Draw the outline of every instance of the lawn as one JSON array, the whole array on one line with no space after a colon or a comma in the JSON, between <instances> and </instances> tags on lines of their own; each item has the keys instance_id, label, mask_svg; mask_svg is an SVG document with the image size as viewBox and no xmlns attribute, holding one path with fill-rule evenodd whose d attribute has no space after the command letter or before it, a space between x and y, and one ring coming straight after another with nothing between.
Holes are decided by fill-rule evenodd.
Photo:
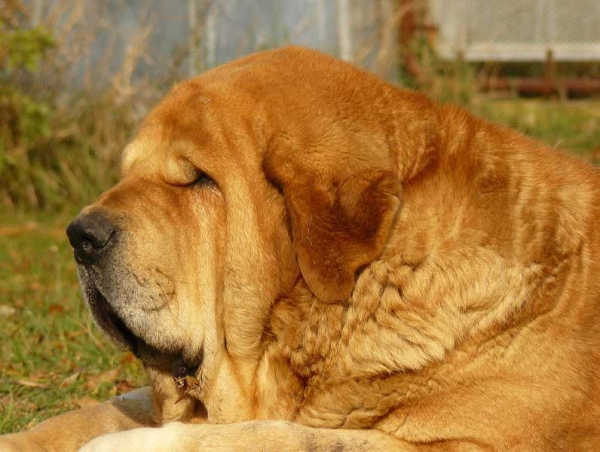
<instances>
[{"instance_id":1,"label":"lawn","mask_svg":"<svg viewBox=\"0 0 600 452\"><path fill-rule=\"evenodd\" d=\"M0 353L2 358L0 368L0 433L6 433L24 429L44 419L68 410L96 403L118 393L125 392L144 383L144 375L141 367L131 354L118 351L107 341L92 323L78 289L75 264L64 230L69 217L62 215L44 217L36 216L3 218L0 227Z\"/></svg>"},{"instance_id":2,"label":"lawn","mask_svg":"<svg viewBox=\"0 0 600 452\"><path fill-rule=\"evenodd\" d=\"M92 404L145 383L143 369L131 354L116 350L92 324L78 288L74 261L64 230L72 214L7 214L0 211L0 433L6 433L21 430L64 411ZM495 121L504 123L543 140L551 146L570 149L586 160L600 163L600 102L584 101L564 103L533 100L488 100L475 101L473 107L477 113Z\"/></svg>"},{"instance_id":3,"label":"lawn","mask_svg":"<svg viewBox=\"0 0 600 452\"><path fill-rule=\"evenodd\" d=\"M505 124L531 136L538 138L550 146L570 151L589 161L600 164L600 101L581 100L565 102L553 101L503 99L491 100L475 100L473 107L475 113L495 122Z\"/></svg>"}]
</instances>

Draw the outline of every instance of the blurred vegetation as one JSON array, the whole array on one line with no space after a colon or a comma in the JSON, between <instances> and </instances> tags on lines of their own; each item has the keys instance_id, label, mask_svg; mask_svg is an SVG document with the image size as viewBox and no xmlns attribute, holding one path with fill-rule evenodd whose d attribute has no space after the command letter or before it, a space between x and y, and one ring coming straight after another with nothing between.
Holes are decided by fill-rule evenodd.
<instances>
[{"instance_id":1,"label":"blurred vegetation","mask_svg":"<svg viewBox=\"0 0 600 452\"><path fill-rule=\"evenodd\" d=\"M109 84L104 90L93 90L82 85L74 85L66 76L63 82L56 82L56 74L68 74L74 59L65 58L68 47L65 41L59 40L50 30L43 27L27 27L28 17L19 9L15 9L10 16L0 15L0 209L8 213L23 210L57 211L83 205L118 179L116 174L119 153L135 128L138 118L131 104L118 98L118 92Z\"/></svg>"},{"instance_id":2,"label":"blurred vegetation","mask_svg":"<svg viewBox=\"0 0 600 452\"><path fill-rule=\"evenodd\" d=\"M582 100L563 102L556 100L522 99L479 99L472 104L472 110L491 121L508 125L530 136L536 137L550 146L574 153L583 159L595 164L600 164L600 102L596 100Z\"/></svg>"},{"instance_id":3,"label":"blurred vegetation","mask_svg":"<svg viewBox=\"0 0 600 452\"><path fill-rule=\"evenodd\" d=\"M4 206L10 208L30 208L50 210L58 210L68 202L82 203L90 192L96 193L114 178L111 174L112 159L102 159L99 147L114 139L111 131L108 136L98 136L99 128L90 119L91 106L75 93L70 93L67 106L58 104L59 91L37 85L36 78L42 77L41 64L52 66L53 50L57 43L49 31L40 27L25 29L4 27L0 32L0 98L0 191ZM106 104L106 116L102 120L120 112ZM98 104L94 104L96 113Z\"/></svg>"}]
</instances>

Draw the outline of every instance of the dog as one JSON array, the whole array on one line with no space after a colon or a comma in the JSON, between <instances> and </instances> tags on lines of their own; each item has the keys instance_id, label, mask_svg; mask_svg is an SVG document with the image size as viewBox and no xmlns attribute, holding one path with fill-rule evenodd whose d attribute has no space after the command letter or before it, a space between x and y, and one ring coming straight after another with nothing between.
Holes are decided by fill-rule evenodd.
<instances>
[{"instance_id":1,"label":"dog","mask_svg":"<svg viewBox=\"0 0 600 452\"><path fill-rule=\"evenodd\" d=\"M437 104L417 93L399 89L345 62L306 48L292 47L254 54L219 67L180 84L149 114L122 155L122 181L85 209L68 227L84 297L97 324L117 344L134 352L146 368L151 386L99 405L55 417L26 432L2 437L2 450L81 450L342 451L534 451L597 451L600 437L600 177L597 169L513 131L477 118L454 106Z\"/></svg>"}]
</instances>

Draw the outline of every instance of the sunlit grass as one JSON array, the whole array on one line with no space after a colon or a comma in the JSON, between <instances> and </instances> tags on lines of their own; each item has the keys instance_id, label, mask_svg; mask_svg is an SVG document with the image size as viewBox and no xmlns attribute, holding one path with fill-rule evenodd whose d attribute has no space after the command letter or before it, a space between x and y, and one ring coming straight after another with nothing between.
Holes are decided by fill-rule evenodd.
<instances>
[{"instance_id":1,"label":"sunlit grass","mask_svg":"<svg viewBox=\"0 0 600 452\"><path fill-rule=\"evenodd\" d=\"M131 355L116 350L93 325L78 289L74 262L64 232L65 218L23 223L3 221L0 225L0 350L1 357L0 376L0 432L5 433L20 430L64 411L91 404L143 384L145 380L141 366Z\"/></svg>"},{"instance_id":2,"label":"sunlit grass","mask_svg":"<svg viewBox=\"0 0 600 452\"><path fill-rule=\"evenodd\" d=\"M488 119L517 129L526 134L539 139L550 146L572 152L587 160L600 164L600 100L586 100L562 102L558 101L534 99L529 100L519 99L500 99L496 100L485 100L475 101L473 105L474 112Z\"/></svg>"}]
</instances>

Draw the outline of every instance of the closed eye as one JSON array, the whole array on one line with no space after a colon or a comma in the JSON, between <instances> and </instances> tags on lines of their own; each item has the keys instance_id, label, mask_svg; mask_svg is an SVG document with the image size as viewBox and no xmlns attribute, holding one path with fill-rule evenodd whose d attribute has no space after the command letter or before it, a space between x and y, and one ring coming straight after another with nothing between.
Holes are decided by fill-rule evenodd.
<instances>
[{"instance_id":1,"label":"closed eye","mask_svg":"<svg viewBox=\"0 0 600 452\"><path fill-rule=\"evenodd\" d=\"M215 181L205 173L199 170L197 178L190 184L188 185L195 187L216 187L217 185Z\"/></svg>"}]
</instances>

